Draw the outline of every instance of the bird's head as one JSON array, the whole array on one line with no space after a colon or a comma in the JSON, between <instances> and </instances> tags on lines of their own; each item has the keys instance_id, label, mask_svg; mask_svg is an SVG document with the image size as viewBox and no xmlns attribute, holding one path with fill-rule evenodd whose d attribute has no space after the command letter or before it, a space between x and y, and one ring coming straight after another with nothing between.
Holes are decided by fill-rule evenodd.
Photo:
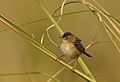
<instances>
[{"instance_id":1,"label":"bird's head","mask_svg":"<svg viewBox=\"0 0 120 82\"><path fill-rule=\"evenodd\" d=\"M70 32L65 32L62 36L61 38L66 39L70 38L68 37L72 35L74 35Z\"/></svg>"},{"instance_id":2,"label":"bird's head","mask_svg":"<svg viewBox=\"0 0 120 82\"><path fill-rule=\"evenodd\" d=\"M66 32L61 36L63 37L59 37L65 42L72 42L70 41L74 40L75 36L70 32Z\"/></svg>"}]
</instances>

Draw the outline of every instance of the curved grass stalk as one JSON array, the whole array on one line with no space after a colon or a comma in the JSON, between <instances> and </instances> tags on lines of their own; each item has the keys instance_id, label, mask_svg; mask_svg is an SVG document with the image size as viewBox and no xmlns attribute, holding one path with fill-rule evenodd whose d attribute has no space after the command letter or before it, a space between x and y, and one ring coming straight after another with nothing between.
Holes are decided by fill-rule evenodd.
<instances>
[{"instance_id":1,"label":"curved grass stalk","mask_svg":"<svg viewBox=\"0 0 120 82\"><path fill-rule=\"evenodd\" d=\"M61 6L61 10L59 20L58 18L58 23L61 21L63 13L63 9L65 4L67 0L64 0Z\"/></svg>"},{"instance_id":2,"label":"curved grass stalk","mask_svg":"<svg viewBox=\"0 0 120 82\"><path fill-rule=\"evenodd\" d=\"M52 44L59 48L59 45L58 47L57 43L54 42L50 37L49 32L49 28L50 30L53 26L54 28L54 24L50 26L46 29L46 31L48 38Z\"/></svg>"}]
</instances>

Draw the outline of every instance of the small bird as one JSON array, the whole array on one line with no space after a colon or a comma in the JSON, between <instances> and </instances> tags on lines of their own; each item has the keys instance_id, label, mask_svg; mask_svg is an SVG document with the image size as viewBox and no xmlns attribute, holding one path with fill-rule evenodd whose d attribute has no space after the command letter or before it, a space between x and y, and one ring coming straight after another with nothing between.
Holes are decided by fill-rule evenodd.
<instances>
[{"instance_id":1,"label":"small bird","mask_svg":"<svg viewBox=\"0 0 120 82\"><path fill-rule=\"evenodd\" d=\"M60 57L67 56L68 56L73 59L78 59L78 57L82 54L84 54L89 57L93 57L92 56L85 52L85 49L81 43L81 39L80 39L70 32L65 32L62 36L61 38L63 41L60 46L61 49L64 54ZM75 66L74 65L74 67L75 67Z\"/></svg>"}]
</instances>

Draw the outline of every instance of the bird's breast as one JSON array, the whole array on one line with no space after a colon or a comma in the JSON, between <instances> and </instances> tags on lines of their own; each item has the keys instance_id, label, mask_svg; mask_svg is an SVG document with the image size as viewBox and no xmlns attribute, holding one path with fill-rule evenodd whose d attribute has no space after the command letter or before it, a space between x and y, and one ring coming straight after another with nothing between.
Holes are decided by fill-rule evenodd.
<instances>
[{"instance_id":1,"label":"bird's breast","mask_svg":"<svg viewBox=\"0 0 120 82\"><path fill-rule=\"evenodd\" d=\"M79 54L79 51L76 49L74 44L72 43L62 43L60 47L62 51L64 54L64 55L69 56L75 56Z\"/></svg>"}]
</instances>

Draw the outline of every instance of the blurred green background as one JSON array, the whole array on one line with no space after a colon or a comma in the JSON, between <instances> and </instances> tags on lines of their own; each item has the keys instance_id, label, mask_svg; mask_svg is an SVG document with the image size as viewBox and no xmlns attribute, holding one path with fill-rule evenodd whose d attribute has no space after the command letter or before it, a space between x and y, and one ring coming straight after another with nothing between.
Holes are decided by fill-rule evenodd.
<instances>
[{"instance_id":1,"label":"blurred green background","mask_svg":"<svg viewBox=\"0 0 120 82\"><path fill-rule=\"evenodd\" d=\"M9 28L1 22L0 23L0 30L1 28L0 35L0 74L6 74L15 73L28 72L35 71L52 75L54 74L63 67L63 66L58 63L52 59L48 57L48 56L31 45L24 39L15 32L10 29L8 30L3 30ZM35 38L40 43L40 39L43 33L45 33L45 29L52 24L50 20L37 21L35 20L39 20L43 19L48 17L47 16L39 6L35 0L0 0L0 14L4 16L14 23L26 32L31 35L34 34ZM85 55L81 56L94 76L96 78L97 82L120 82L120 55L114 46L112 42L107 42L109 43L98 44L94 46L87 50L87 52L91 54L93 57L92 59L88 58ZM82 43L86 46L88 45L94 36L96 32L97 31L98 31L96 41L111 41L108 35L105 31L105 30L101 24L98 20L96 16L95 16L90 12L82 12L80 13L64 16L63 17L59 25L60 25L64 32L65 31L69 31L73 33L82 39ZM41 75L16 75L14 76L0 76L0 82L46 82L48 78L48 77ZM116 17L116 18L120 19L120 11L118 10L120 6L120 1L118 0L97 0L97 2L103 6L111 15ZM84 79L78 76L69 70L65 69L67 70L64 71L59 75L56 77L63 82L86 82ZM41 0L42 4L47 8L50 13L52 13L54 9L60 5L61 5L63 0ZM87 8L86 6L79 4L71 4L73 5L66 6L63 13L67 13L82 10L86 10ZM44 43L42 43L59 56L60 55L62 54L61 51L52 44L50 42L46 35L45 36ZM59 35L55 28L54 28L50 30L51 39L52 38L56 43L60 44ZM78 69L82 71L83 71L81 67L78 64ZM37 22L32 22L35 21Z\"/></svg>"}]
</instances>

